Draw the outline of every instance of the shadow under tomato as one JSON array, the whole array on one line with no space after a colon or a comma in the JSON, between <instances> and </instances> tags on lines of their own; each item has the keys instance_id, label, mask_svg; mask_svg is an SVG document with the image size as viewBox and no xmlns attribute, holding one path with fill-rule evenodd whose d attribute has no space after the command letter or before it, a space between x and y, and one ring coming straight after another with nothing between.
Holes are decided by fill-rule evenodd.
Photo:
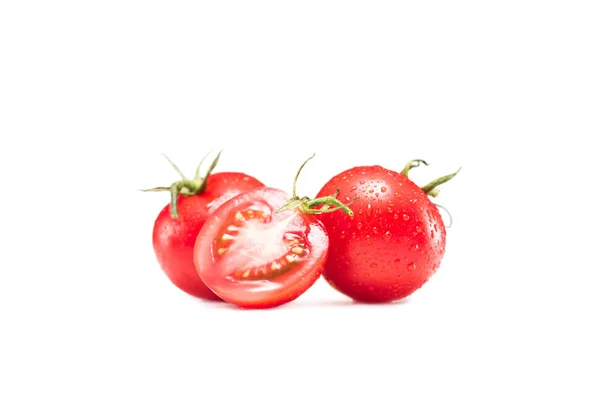
<instances>
[{"instance_id":1,"label":"shadow under tomato","mask_svg":"<svg viewBox=\"0 0 600 400\"><path fill-rule=\"evenodd\" d=\"M333 299L297 299L293 301L277 307L267 308L262 309L244 308L219 300L208 300L196 298L190 296L192 300L213 309L224 309L244 311L259 311L266 312L285 309L299 309L322 308L329 308L352 307L358 308L373 307L399 307L409 302L411 298L405 298L394 302L384 303L368 303L355 301L349 298Z\"/></svg>"},{"instance_id":2,"label":"shadow under tomato","mask_svg":"<svg viewBox=\"0 0 600 400\"><path fill-rule=\"evenodd\" d=\"M399 307L411 301L407 298L393 302L385 303L370 303L360 302L347 298L349 299L329 299L325 300L321 299L306 299L308 300L299 299L281 306L284 308L303 308L336 307L353 307L358 308L363 307Z\"/></svg>"}]
</instances>

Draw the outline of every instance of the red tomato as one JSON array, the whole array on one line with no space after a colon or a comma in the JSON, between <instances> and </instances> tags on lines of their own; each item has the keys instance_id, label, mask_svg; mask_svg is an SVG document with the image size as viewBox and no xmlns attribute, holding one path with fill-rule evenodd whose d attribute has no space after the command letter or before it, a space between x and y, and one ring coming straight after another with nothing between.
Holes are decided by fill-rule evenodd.
<instances>
[{"instance_id":1,"label":"red tomato","mask_svg":"<svg viewBox=\"0 0 600 400\"><path fill-rule=\"evenodd\" d=\"M264 308L277 306L293 300L308 289L319 277L327 257L329 241L323 225L315 216L301 212L297 208L276 213L290 197L284 192L276 189L261 187L235 197L224 204L209 217L198 235L194 252L194 259L198 273L206 285L225 301L246 308Z\"/></svg>"},{"instance_id":2,"label":"red tomato","mask_svg":"<svg viewBox=\"0 0 600 400\"><path fill-rule=\"evenodd\" d=\"M348 201L357 198L351 207L355 214L352 218L343 213L324 214L319 217L326 227L331 242L328 260L322 275L332 287L358 301L369 302L388 302L404 298L422 286L437 270L444 254L446 241L446 230L438 209L429 199L427 193L402 174L379 166L364 166L350 169L332 178L320 191L317 197L325 196L339 190L338 199ZM434 184L427 189L434 195L438 195ZM450 180L449 176L440 179Z\"/></svg>"},{"instance_id":3,"label":"red tomato","mask_svg":"<svg viewBox=\"0 0 600 400\"><path fill-rule=\"evenodd\" d=\"M172 283L188 294L201 298L215 300L219 299L202 281L196 271L193 258L193 251L196 238L200 230L211 213L228 200L239 194L264 185L254 178L242 173L230 172L211 174L220 156L216 156L204 179L200 178L197 170L195 180L188 180L181 173L177 167L173 166L182 177L183 181L175 182L170 188L156 188L149 191L170 191L172 196L172 202L163 208L156 219L153 231L153 246L160 266ZM189 195L177 194L181 192ZM177 206L172 208L171 204Z\"/></svg>"}]
</instances>

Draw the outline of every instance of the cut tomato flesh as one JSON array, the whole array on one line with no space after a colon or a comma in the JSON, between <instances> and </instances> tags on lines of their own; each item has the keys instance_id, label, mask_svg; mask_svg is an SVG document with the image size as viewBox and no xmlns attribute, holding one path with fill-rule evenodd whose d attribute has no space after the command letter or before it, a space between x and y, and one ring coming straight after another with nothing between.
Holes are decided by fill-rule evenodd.
<instances>
[{"instance_id":1,"label":"cut tomato flesh","mask_svg":"<svg viewBox=\"0 0 600 400\"><path fill-rule=\"evenodd\" d=\"M252 206L236 212L233 218L213 243L213 254L218 258L223 258L221 262L226 263L234 270L229 275L238 280L252 280L273 279L289 272L303 262L310 252L305 239L299 234L290 233L286 231L288 221L284 220L274 224L269 210L259 204L253 204Z\"/></svg>"},{"instance_id":2,"label":"cut tomato flesh","mask_svg":"<svg viewBox=\"0 0 600 400\"><path fill-rule=\"evenodd\" d=\"M295 298L311 284L320 274L327 252L328 240L322 224L313 216L301 214L295 210L276 212L285 202L288 197L285 193L275 189L262 188L262 191L252 191L237 197L226 203L214 213L214 217L207 221L196 242L195 259L198 271L204 282L218 295L232 303L247 306L261 306Z\"/></svg>"},{"instance_id":3,"label":"cut tomato flesh","mask_svg":"<svg viewBox=\"0 0 600 400\"><path fill-rule=\"evenodd\" d=\"M269 264L269 262L261 266L252 266L239 269L232 275L239 280L256 280L265 279L272 280L291 271L302 263L309 254L309 250L304 246L298 243L294 244L290 243L286 254L277 258Z\"/></svg>"}]
</instances>

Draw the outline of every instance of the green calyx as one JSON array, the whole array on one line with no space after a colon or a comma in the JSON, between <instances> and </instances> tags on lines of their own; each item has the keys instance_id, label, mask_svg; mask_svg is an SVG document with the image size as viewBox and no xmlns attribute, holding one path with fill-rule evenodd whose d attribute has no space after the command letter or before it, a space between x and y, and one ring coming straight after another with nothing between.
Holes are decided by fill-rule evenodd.
<instances>
[{"instance_id":1,"label":"green calyx","mask_svg":"<svg viewBox=\"0 0 600 400\"><path fill-rule=\"evenodd\" d=\"M449 181L455 177L459 173L462 168L459 168L456 172L451 174L440 177L421 187L422 190L428 195L435 198L439 195L440 191L437 187ZM411 169L418 167L422 164L428 166L429 164L425 161L420 159L416 159L408 162L404 168L400 173L408 177L408 174Z\"/></svg>"},{"instance_id":2,"label":"green calyx","mask_svg":"<svg viewBox=\"0 0 600 400\"><path fill-rule=\"evenodd\" d=\"M296 188L297 181L302 170L309 160L315 157L315 153L300 166L295 177L293 185L292 198L287 201L281 208L276 211L277 213L282 212L287 210L298 209L302 212L308 214L315 215L335 212L340 210L352 217L355 213L348 207L358 198L354 198L350 203L345 204L338 200L339 189L332 195L314 199L307 197L298 197ZM319 208L315 208L315 207L323 206Z\"/></svg>"},{"instance_id":3,"label":"green calyx","mask_svg":"<svg viewBox=\"0 0 600 400\"><path fill-rule=\"evenodd\" d=\"M170 192L171 196L170 208L172 218L176 219L179 217L177 203L179 195L191 196L203 193L206 189L208 178L218 163L222 151L220 151L211 164L203 177L200 176L200 171L203 161L207 158L208 154L204 156L198 165L193 179L188 179L174 163L164 154L163 155L179 175L182 179L173 183L168 187L158 187L142 190L144 192Z\"/></svg>"}]
</instances>

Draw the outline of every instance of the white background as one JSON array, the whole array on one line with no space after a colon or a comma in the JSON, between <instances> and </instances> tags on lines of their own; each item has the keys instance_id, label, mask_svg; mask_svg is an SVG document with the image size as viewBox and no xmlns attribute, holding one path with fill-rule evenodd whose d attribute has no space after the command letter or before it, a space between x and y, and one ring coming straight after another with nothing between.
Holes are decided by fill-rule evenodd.
<instances>
[{"instance_id":1,"label":"white background","mask_svg":"<svg viewBox=\"0 0 600 400\"><path fill-rule=\"evenodd\" d=\"M347 399L466 399L599 398L598 259L598 146L591 145L600 128L600 13L597 1L312 1L296 2L278 1L117 1L4 1L0 3L0 201L0 398L5 399L225 399ZM456 223L448 232L447 253L436 276L405 302L376 306L356 305L320 281L294 303L269 311L246 311L193 299L174 288L160 271L150 243L155 216L168 200L168 195L139 193L140 188L169 184L177 177L159 154L166 151L189 174L207 150L225 148L218 171L244 171L271 185L289 190L298 165L315 150L317 156L307 167L299 185L300 194L313 196L332 175L356 165L379 164L398 171L409 158L426 158L432 166L413 171L418 184L463 167L458 178L444 186L438 201L452 211Z\"/></svg>"}]
</instances>

